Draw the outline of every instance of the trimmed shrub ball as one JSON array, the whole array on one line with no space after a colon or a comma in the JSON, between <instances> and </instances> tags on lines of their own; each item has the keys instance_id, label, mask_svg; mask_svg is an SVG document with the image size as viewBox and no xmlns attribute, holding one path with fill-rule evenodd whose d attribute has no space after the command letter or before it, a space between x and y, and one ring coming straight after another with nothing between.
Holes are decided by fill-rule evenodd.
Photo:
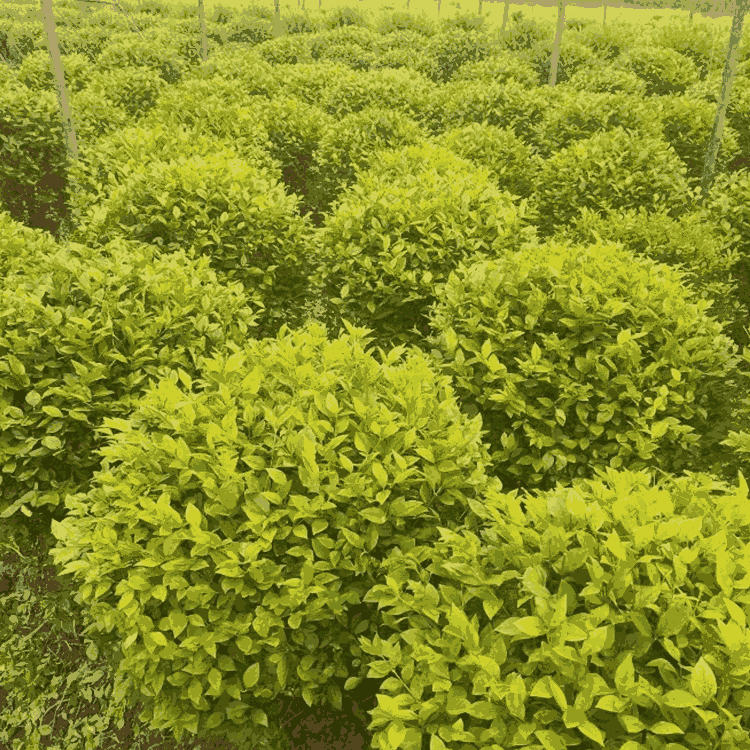
<instances>
[{"instance_id":1,"label":"trimmed shrub ball","mask_svg":"<svg viewBox=\"0 0 750 750\"><path fill-rule=\"evenodd\" d=\"M441 541L386 560L387 580L364 599L401 619L401 631L384 640L361 638L361 648L374 660L370 672L384 677L371 718L372 746L418 750L439 736L444 747L483 748L531 747L636 748L667 746L664 735L676 737L681 748L700 750L711 747L748 747L748 627L746 623L748 572L748 486L740 474L739 486L728 486L701 474L653 483L649 473L608 470L599 477L525 499L529 509L524 515L515 496L493 492L472 507L482 520L480 531L441 531Z\"/></svg>"},{"instance_id":2,"label":"trimmed shrub ball","mask_svg":"<svg viewBox=\"0 0 750 750\"><path fill-rule=\"evenodd\" d=\"M341 709L340 678L348 691L367 669L357 639L396 626L396 620L383 621L376 609L357 606L379 579L379 564L392 551L436 540L439 528L465 526L469 500L479 498L491 480L484 471L490 459L479 437L479 419L469 419L458 408L449 379L439 375L426 354L398 347L378 361L365 351L365 330L346 325L347 333L330 342L322 325L313 323L298 331L281 330L278 338L254 342L204 361L201 375L194 380L177 367L150 390L127 419L109 419L100 433L110 441L100 452L103 464L91 491L67 496L68 519L53 526L55 564L81 579L80 596L91 615L91 636L117 666L130 698L145 700L142 718L156 727L173 729L178 740L184 731L225 733L246 723L267 724L266 708L286 689L312 704L323 699Z\"/></svg>"},{"instance_id":3,"label":"trimmed shrub ball","mask_svg":"<svg viewBox=\"0 0 750 750\"><path fill-rule=\"evenodd\" d=\"M442 356L443 371L452 376L458 397L468 414L481 413L496 473L505 486L551 488L555 482L590 477L596 466L636 469L648 467L677 472L709 460L721 435L707 435L718 424L726 424L734 405L719 392L726 380L738 374L737 346L722 332L722 326L707 313L708 303L682 282L687 274L651 259L639 257L615 243L600 242L587 246L550 241L490 259L461 263L449 278L430 316L431 326L440 333L429 340Z\"/></svg>"},{"instance_id":4,"label":"trimmed shrub ball","mask_svg":"<svg viewBox=\"0 0 750 750\"><path fill-rule=\"evenodd\" d=\"M0 236L0 245L18 257L3 259L2 267L13 272L3 276L0 291L0 519L21 512L32 527L49 528L50 517L58 520L64 516L63 497L84 487L101 461L91 452L101 444L94 433L104 417L127 415L132 400L137 398L163 366L177 365L193 375L199 359L230 339L241 343L257 325L257 312L249 306L241 284L220 284L206 259L189 259L183 250L162 258L156 248L141 243L116 240L96 250L72 243L52 249L42 233L38 244L30 234L9 232Z\"/></svg>"},{"instance_id":5,"label":"trimmed shrub ball","mask_svg":"<svg viewBox=\"0 0 750 750\"><path fill-rule=\"evenodd\" d=\"M370 168L361 170L353 187L345 193L317 236L321 261L312 281L323 288L329 316L326 320L334 330L341 317L371 328L376 345L410 344L426 346L428 308L439 294L438 289L459 262L479 252L489 256L518 249L525 241L536 239L534 206L494 187L489 171L473 165L447 148L427 144L377 152Z\"/></svg>"}]
</instances>

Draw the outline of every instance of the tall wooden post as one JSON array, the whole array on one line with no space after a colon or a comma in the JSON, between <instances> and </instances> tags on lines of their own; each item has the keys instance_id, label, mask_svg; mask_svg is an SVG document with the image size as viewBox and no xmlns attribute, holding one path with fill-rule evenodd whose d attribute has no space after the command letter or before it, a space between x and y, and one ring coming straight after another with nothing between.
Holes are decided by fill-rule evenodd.
<instances>
[{"instance_id":1,"label":"tall wooden post","mask_svg":"<svg viewBox=\"0 0 750 750\"><path fill-rule=\"evenodd\" d=\"M284 35L283 27L280 15L280 0L274 0L274 16L272 33L274 38L277 38Z\"/></svg>"},{"instance_id":2,"label":"tall wooden post","mask_svg":"<svg viewBox=\"0 0 750 750\"><path fill-rule=\"evenodd\" d=\"M698 202L703 203L713 182L717 157L721 140L725 117L728 106L735 77L739 47L742 37L742 30L744 17L750 6L750 0L736 0L727 53L722 80L722 88L714 122L713 130L705 158L702 177L700 186L701 192Z\"/></svg>"},{"instance_id":3,"label":"tall wooden post","mask_svg":"<svg viewBox=\"0 0 750 750\"><path fill-rule=\"evenodd\" d=\"M508 19L509 12L509 8L510 0L506 0L505 3L503 18L501 30L501 33L503 33L506 27Z\"/></svg>"},{"instance_id":4,"label":"tall wooden post","mask_svg":"<svg viewBox=\"0 0 750 750\"><path fill-rule=\"evenodd\" d=\"M66 149L69 164L78 160L78 150L75 129L72 117L69 96L67 90L59 48L59 44L52 6L52 0L41 0L42 19L45 31L47 44L51 61L51 67L55 80L59 106L66 139Z\"/></svg>"},{"instance_id":5,"label":"tall wooden post","mask_svg":"<svg viewBox=\"0 0 750 750\"><path fill-rule=\"evenodd\" d=\"M204 0L198 0L198 7L201 32L202 53L202 57L204 64L207 60L207 30L205 21Z\"/></svg>"},{"instance_id":6,"label":"tall wooden post","mask_svg":"<svg viewBox=\"0 0 750 750\"><path fill-rule=\"evenodd\" d=\"M556 30L551 59L550 63L549 86L554 87L556 81L561 42L565 18L564 17L565 11L564 0L558 0L558 13Z\"/></svg>"}]
</instances>

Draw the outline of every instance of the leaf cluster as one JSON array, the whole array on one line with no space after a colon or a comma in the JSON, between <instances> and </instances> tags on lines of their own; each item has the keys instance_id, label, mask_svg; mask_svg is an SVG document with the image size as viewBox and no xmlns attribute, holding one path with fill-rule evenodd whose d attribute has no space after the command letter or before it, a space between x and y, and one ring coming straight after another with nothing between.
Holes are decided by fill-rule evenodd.
<instances>
[{"instance_id":1,"label":"leaf cluster","mask_svg":"<svg viewBox=\"0 0 750 750\"><path fill-rule=\"evenodd\" d=\"M699 79L698 69L692 59L670 48L641 43L629 48L620 58L623 69L631 70L642 80L646 83L646 96L684 93L688 86L696 83Z\"/></svg>"},{"instance_id":2,"label":"leaf cluster","mask_svg":"<svg viewBox=\"0 0 750 750\"><path fill-rule=\"evenodd\" d=\"M502 50L483 59L469 61L460 66L451 77L451 82L464 81L465 83L481 81L501 84L511 80L532 87L536 85L538 76L534 68L527 60L521 59L507 50Z\"/></svg>"},{"instance_id":3,"label":"leaf cluster","mask_svg":"<svg viewBox=\"0 0 750 750\"><path fill-rule=\"evenodd\" d=\"M186 35L180 35L161 29L146 29L142 34L134 36L131 30L114 35L97 59L97 68L103 70L115 70L128 66L146 66L156 71L165 82L172 84L182 79L189 67L185 46L190 38Z\"/></svg>"},{"instance_id":4,"label":"leaf cluster","mask_svg":"<svg viewBox=\"0 0 750 750\"><path fill-rule=\"evenodd\" d=\"M564 88L528 88L523 79L523 73L519 70L519 81L514 77L504 82L489 82L485 80L470 82L459 79L438 87L422 113L416 117L431 136L472 122L485 123L502 128L510 126L517 136L528 142L533 129L542 119L549 108L565 95Z\"/></svg>"},{"instance_id":5,"label":"leaf cluster","mask_svg":"<svg viewBox=\"0 0 750 750\"><path fill-rule=\"evenodd\" d=\"M691 187L697 187L701 182L706 152L708 148L716 112L716 107L704 100L698 100L686 95L671 94L659 97L658 105L651 108L655 115L654 119L659 125L663 137L672 147L687 167L686 177ZM727 172L729 164L741 154L739 132L731 125L725 122L722 132L719 149L714 166L718 173ZM750 142L750 137L745 139Z\"/></svg>"},{"instance_id":6,"label":"leaf cluster","mask_svg":"<svg viewBox=\"0 0 750 750\"><path fill-rule=\"evenodd\" d=\"M574 91L557 98L545 112L541 120L529 132L527 139L535 148L537 153L546 159L572 144L619 127L655 139L661 138L663 131L662 122L654 114L654 109L643 103L635 104L631 95L623 93L591 92Z\"/></svg>"},{"instance_id":7,"label":"leaf cluster","mask_svg":"<svg viewBox=\"0 0 750 750\"><path fill-rule=\"evenodd\" d=\"M18 81L33 91L56 91L56 82L52 71L49 51L45 48L35 50L27 56L15 71ZM81 53L76 52L62 56L62 62L65 72L66 85L69 87L69 91L78 91L85 88L95 69L87 57Z\"/></svg>"},{"instance_id":8,"label":"leaf cluster","mask_svg":"<svg viewBox=\"0 0 750 750\"><path fill-rule=\"evenodd\" d=\"M747 309L748 300L742 295L737 278L737 267L742 261L741 255L724 236L716 222L710 220L706 209L685 214L676 219L669 217L665 208L649 211L642 207L607 211L604 215L583 207L571 225L558 228L557 236L569 239L577 244L586 245L600 240L621 243L638 256L645 256L687 272L691 287L701 296L712 301L710 315L726 325L726 333L743 349L748 337L735 322L742 318L740 312Z\"/></svg>"},{"instance_id":9,"label":"leaf cluster","mask_svg":"<svg viewBox=\"0 0 750 750\"><path fill-rule=\"evenodd\" d=\"M633 72L611 64L595 63L574 71L567 82L569 86L578 92L626 94L641 100L645 98L646 83Z\"/></svg>"},{"instance_id":10,"label":"leaf cluster","mask_svg":"<svg viewBox=\"0 0 750 750\"><path fill-rule=\"evenodd\" d=\"M360 72L347 72L328 86L325 95L320 102L320 106L329 114L338 117L361 111L369 107L380 107L383 102L388 102L388 108L413 118L421 112L430 96L435 91L435 84L416 71L410 70L386 70Z\"/></svg>"}]
</instances>

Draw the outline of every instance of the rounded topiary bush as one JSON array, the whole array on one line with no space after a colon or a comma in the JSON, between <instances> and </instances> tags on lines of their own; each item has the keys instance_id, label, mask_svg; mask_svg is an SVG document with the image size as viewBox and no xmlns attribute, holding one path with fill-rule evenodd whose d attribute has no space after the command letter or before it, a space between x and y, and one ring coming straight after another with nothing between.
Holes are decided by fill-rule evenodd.
<instances>
[{"instance_id":1,"label":"rounded topiary bush","mask_svg":"<svg viewBox=\"0 0 750 750\"><path fill-rule=\"evenodd\" d=\"M657 139L662 135L662 126L651 109L630 95L607 93L592 93L576 91L558 98L544 113L542 120L531 129L527 139L535 146L538 153L546 159L576 141L585 140L598 133L617 127L638 132L642 135Z\"/></svg>"},{"instance_id":2,"label":"rounded topiary bush","mask_svg":"<svg viewBox=\"0 0 750 750\"><path fill-rule=\"evenodd\" d=\"M69 197L69 203L78 219L78 226L71 239L82 239L85 235L85 217L96 206L106 200L114 188L122 186L133 171L154 160L168 162L190 155L206 155L234 148L244 161L255 166L280 179L282 175L280 167L268 152L268 136L258 124L247 130L245 138L231 141L220 140L213 134L204 134L179 125L167 125L157 123L146 126L140 124L127 127L109 134L92 145L80 144L80 157L70 168L70 174L76 188ZM243 118L237 117L234 123L241 122Z\"/></svg>"},{"instance_id":3,"label":"rounded topiary bush","mask_svg":"<svg viewBox=\"0 0 750 750\"><path fill-rule=\"evenodd\" d=\"M659 97L658 106L648 103L646 107L656 115L655 120L659 125L664 139L671 146L687 167L686 178L691 186L696 187L700 184L703 173L705 157L709 146L716 114L716 106L702 100L683 95L671 95ZM719 173L726 172L729 164L742 153L739 143L738 132L730 124L725 122L722 131L719 150L715 160L715 171Z\"/></svg>"},{"instance_id":4,"label":"rounded topiary bush","mask_svg":"<svg viewBox=\"0 0 750 750\"><path fill-rule=\"evenodd\" d=\"M332 47L352 45L358 48L364 53L376 53L381 43L379 36L370 29L352 25L347 25L311 35L310 40L313 59L325 58L326 50Z\"/></svg>"},{"instance_id":5,"label":"rounded topiary bush","mask_svg":"<svg viewBox=\"0 0 750 750\"><path fill-rule=\"evenodd\" d=\"M306 38L298 35L287 35L268 40L256 46L256 50L263 59L272 64L287 64L308 63L312 62L312 54L310 50L310 45Z\"/></svg>"},{"instance_id":6,"label":"rounded topiary bush","mask_svg":"<svg viewBox=\"0 0 750 750\"><path fill-rule=\"evenodd\" d=\"M369 107L380 107L386 101L389 108L411 117L417 115L424 108L436 85L414 70L378 70L362 72L351 71L343 75L327 89L320 102L320 106L328 113L339 118L350 113L359 112Z\"/></svg>"},{"instance_id":7,"label":"rounded topiary bush","mask_svg":"<svg viewBox=\"0 0 750 750\"><path fill-rule=\"evenodd\" d=\"M514 13L511 17L511 21L501 35L502 49L514 52L528 52L539 42L547 40L550 36L550 25L554 35L554 26L546 22L540 22L534 19L522 17L522 13Z\"/></svg>"},{"instance_id":8,"label":"rounded topiary bush","mask_svg":"<svg viewBox=\"0 0 750 750\"><path fill-rule=\"evenodd\" d=\"M16 257L4 262L15 271L4 277L0 292L0 464L2 468L0 516L26 509L46 519L41 507L59 519L65 493L83 487L101 461L90 451L99 444L93 432L105 416L127 415L130 401L136 398L162 366L177 365L194 374L198 358L231 340L243 341L256 324L256 314L248 305L242 286L219 283L206 258L192 261L183 251L162 259L154 247L120 240L95 250L73 243L48 253L19 241L12 232L8 244L4 233L2 246Z\"/></svg>"},{"instance_id":9,"label":"rounded topiary bush","mask_svg":"<svg viewBox=\"0 0 750 750\"><path fill-rule=\"evenodd\" d=\"M205 360L201 376L192 379L178 369L151 389L128 419L110 419L100 432L110 443L101 449L102 469L89 493L67 496L68 519L52 528L58 542L52 553L60 570L81 579L79 602L89 606L91 638L111 656L125 682L124 694L144 701L143 719L156 727L226 735L248 723L266 724L266 708L283 693L301 695L309 705L325 701L341 708L340 679L346 691L367 670L356 641L361 634L375 635L384 624L376 609L367 607L356 628L350 615L379 578L379 564L394 547L405 551L437 538L437 526L455 528L464 523L469 500L480 498L487 481L487 452L480 440L478 420L468 420L457 407L450 384L421 352L394 350L378 361L365 351L365 331L347 326L349 332L330 342L325 327L315 324Z\"/></svg>"},{"instance_id":10,"label":"rounded topiary bush","mask_svg":"<svg viewBox=\"0 0 750 750\"><path fill-rule=\"evenodd\" d=\"M620 22L616 19L612 21L608 20L606 25L596 23L575 31L571 35L593 50L598 58L604 61L612 62L617 60L621 54L622 50L643 39L643 29L637 25Z\"/></svg>"},{"instance_id":11,"label":"rounded topiary bush","mask_svg":"<svg viewBox=\"0 0 750 750\"><path fill-rule=\"evenodd\" d=\"M718 223L710 218L706 209L697 209L674 219L669 217L664 209L650 210L642 207L608 211L603 215L584 207L572 225L561 228L556 235L582 245L600 241L621 243L638 256L645 256L678 268L686 273L690 285L701 297L714 301L708 314L727 325L725 332L739 345L744 346L748 339L742 328L747 312L743 305L738 284L733 272L742 255L735 249L731 249Z\"/></svg>"},{"instance_id":12,"label":"rounded topiary bush","mask_svg":"<svg viewBox=\"0 0 750 750\"><path fill-rule=\"evenodd\" d=\"M52 71L50 56L47 48L35 50L26 57L15 72L18 80L33 91L56 91L57 82ZM64 70L65 80L69 91L78 91L84 88L95 69L89 59L83 54L77 52L60 56Z\"/></svg>"},{"instance_id":13,"label":"rounded topiary bush","mask_svg":"<svg viewBox=\"0 0 750 750\"><path fill-rule=\"evenodd\" d=\"M247 44L253 47L273 38L273 23L271 18L261 18L256 15L243 11L234 15L225 25L226 42Z\"/></svg>"},{"instance_id":14,"label":"rounded topiary bush","mask_svg":"<svg viewBox=\"0 0 750 750\"><path fill-rule=\"evenodd\" d=\"M427 330L426 309L438 294L437 290L460 260L479 251L492 255L517 248L525 241L535 239L534 213L524 200L517 204L511 196L495 188L487 170L475 166L444 148L408 147L397 152L377 151L371 170L361 172L357 182L343 197L318 233L320 264L312 282L323 285L329 310L335 320L337 315L370 327L378 345L386 347L396 343L423 344Z\"/></svg>"},{"instance_id":15,"label":"rounded topiary bush","mask_svg":"<svg viewBox=\"0 0 750 750\"><path fill-rule=\"evenodd\" d=\"M381 107L369 106L363 110L349 114L336 121L322 134L318 147L314 153L310 182L305 192L308 200L318 213L325 213L345 189L355 181L358 170L365 169L372 163L374 150L420 143L424 140L425 133L416 122L402 113Z\"/></svg>"},{"instance_id":16,"label":"rounded topiary bush","mask_svg":"<svg viewBox=\"0 0 750 750\"><path fill-rule=\"evenodd\" d=\"M239 43L227 43L210 56L206 62L201 62L191 73L189 81L201 80L229 82L230 86L221 86L222 93L231 91L233 86L236 95L246 96L275 94L279 92L280 84L278 80L279 72L277 68L262 58L255 48Z\"/></svg>"},{"instance_id":17,"label":"rounded topiary bush","mask_svg":"<svg viewBox=\"0 0 750 750\"><path fill-rule=\"evenodd\" d=\"M554 154L544 161L538 175L539 180L536 195L540 209L540 235L549 236L558 225L568 225L584 206L596 211L644 207L650 210L665 206L671 214L684 213L691 204L692 198L685 175L687 167L663 139L644 136L617 126L611 130L597 133L586 139L580 140Z\"/></svg>"},{"instance_id":18,"label":"rounded topiary bush","mask_svg":"<svg viewBox=\"0 0 750 750\"><path fill-rule=\"evenodd\" d=\"M444 371L453 377L458 397L468 414L481 413L497 476L509 487L551 488L555 482L590 477L596 465L637 470L648 466L675 472L709 459L722 436L708 435L714 425L724 423L734 404L717 391L737 372L737 348L707 311L707 301L697 299L680 271L648 258L641 258L615 243L601 242L588 246L549 241L490 259L461 263L448 280L430 314L430 324L437 334L428 340L439 353Z\"/></svg>"},{"instance_id":19,"label":"rounded topiary bush","mask_svg":"<svg viewBox=\"0 0 750 750\"><path fill-rule=\"evenodd\" d=\"M416 145L405 146L397 149L381 150L373 154L372 164L359 170L360 174L365 173L370 177L384 178L392 181L427 171L434 171L439 175L445 177L452 173L473 168L471 162L454 150L438 143L439 139L435 138ZM475 178L483 181L483 177L479 173L490 171L478 165L471 170L476 172Z\"/></svg>"},{"instance_id":20,"label":"rounded topiary bush","mask_svg":"<svg viewBox=\"0 0 750 750\"><path fill-rule=\"evenodd\" d=\"M65 50L71 54L75 52L84 56L93 64L95 70L98 57L102 49L107 46L113 34L117 31L132 31L132 26L128 26L128 21L124 21L126 28L113 27L113 23L117 23L118 17L123 14L118 14L114 16L110 15L105 23L99 24L93 18L89 16L86 23L79 27L71 27L57 26L58 38L61 50ZM77 8L76 13L80 12Z\"/></svg>"},{"instance_id":21,"label":"rounded topiary bush","mask_svg":"<svg viewBox=\"0 0 750 750\"><path fill-rule=\"evenodd\" d=\"M189 18L173 18L165 19L159 22L159 30L173 32L180 39L179 52L189 63L196 64L202 60L202 44L201 37L202 29L200 19L196 16ZM211 56L216 50L220 49L226 38L226 27L207 18L205 22L207 47L207 55Z\"/></svg>"},{"instance_id":22,"label":"rounded topiary bush","mask_svg":"<svg viewBox=\"0 0 750 750\"><path fill-rule=\"evenodd\" d=\"M488 490L484 501L470 503L481 524L477 530L440 529L441 541L399 555L397 549L382 565L390 584L377 586L364 599L401 619L400 631L379 640L361 637L360 648L371 657L370 675L384 678L371 718L372 746L418 750L429 737L446 747L496 748L514 746L637 748L677 745L688 750L748 747L747 728L750 689L747 615L748 487L741 475L738 487L720 483L705 475L664 479L655 484L647 472L607 471L601 477L527 498L525 516L515 495Z\"/></svg>"},{"instance_id":23,"label":"rounded topiary bush","mask_svg":"<svg viewBox=\"0 0 750 750\"><path fill-rule=\"evenodd\" d=\"M460 12L460 3L457 8L457 14L450 16L444 16L439 19L437 28L438 32L449 30L458 29L465 31L486 30L487 22L491 12L487 11L480 15L471 11Z\"/></svg>"},{"instance_id":24,"label":"rounded topiary bush","mask_svg":"<svg viewBox=\"0 0 750 750\"><path fill-rule=\"evenodd\" d=\"M175 83L181 80L189 68L188 61L178 53L181 39L178 35L165 31L147 30L135 36L132 31L115 34L107 45L102 50L97 61L97 69L102 71L115 70L125 67L137 67L146 66L157 72L166 83Z\"/></svg>"},{"instance_id":25,"label":"rounded topiary bush","mask_svg":"<svg viewBox=\"0 0 750 750\"><path fill-rule=\"evenodd\" d=\"M486 123L471 123L462 127L454 129L432 139L437 144L446 147L461 157L487 169L499 188L524 198L531 198L535 190L535 180L534 175L540 168L539 160L535 153L508 127L502 129Z\"/></svg>"},{"instance_id":26,"label":"rounded topiary bush","mask_svg":"<svg viewBox=\"0 0 750 750\"><path fill-rule=\"evenodd\" d=\"M401 69L406 68L413 71L421 70L425 69L426 59L420 48L411 49L407 49L396 47L386 50L374 60L372 62L369 69L372 71L386 69Z\"/></svg>"},{"instance_id":27,"label":"rounded topiary bush","mask_svg":"<svg viewBox=\"0 0 750 750\"><path fill-rule=\"evenodd\" d=\"M425 109L416 119L433 135L473 122L483 122L500 127L510 126L518 137L527 140L534 127L542 120L550 106L566 96L563 87L544 87L530 88L512 78L502 83L489 82L484 80L469 82L461 80L451 81L443 86L438 87Z\"/></svg>"},{"instance_id":28,"label":"rounded topiary bush","mask_svg":"<svg viewBox=\"0 0 750 750\"><path fill-rule=\"evenodd\" d=\"M623 68L634 72L638 77L646 82L646 96L684 93L687 87L697 82L699 78L697 66L690 58L670 48L641 43L629 48L620 58Z\"/></svg>"},{"instance_id":29,"label":"rounded topiary bush","mask_svg":"<svg viewBox=\"0 0 750 750\"><path fill-rule=\"evenodd\" d=\"M726 55L728 35L725 31L717 30L714 24L702 22L695 23L699 19L695 17L691 19L677 18L670 19L669 23L651 30L649 35L652 42L656 45L671 49L688 58L696 65L701 78L705 78L709 71L723 65Z\"/></svg>"},{"instance_id":30,"label":"rounded topiary bush","mask_svg":"<svg viewBox=\"0 0 750 750\"><path fill-rule=\"evenodd\" d=\"M150 32L160 34L162 39L168 42L182 61L183 59L191 69L203 61L203 45L201 37L201 26L198 18L181 19L177 18L171 18L161 22ZM226 27L206 21L206 51L209 56L221 48L226 38ZM165 44L160 39L159 44Z\"/></svg>"},{"instance_id":31,"label":"rounded topiary bush","mask_svg":"<svg viewBox=\"0 0 750 750\"><path fill-rule=\"evenodd\" d=\"M382 33L379 39L379 48L381 53L388 50L397 49L409 50L422 45L427 37L432 35L412 29L398 29L386 33Z\"/></svg>"},{"instance_id":32,"label":"rounded topiary bush","mask_svg":"<svg viewBox=\"0 0 750 750\"><path fill-rule=\"evenodd\" d=\"M352 27L369 32L370 19L368 13L353 5L347 6L338 6L326 11L325 16L325 24L328 29L335 30L348 27Z\"/></svg>"},{"instance_id":33,"label":"rounded topiary bush","mask_svg":"<svg viewBox=\"0 0 750 750\"><path fill-rule=\"evenodd\" d=\"M499 51L500 47L496 37L482 29L475 29L467 30L459 26L444 28L426 40L423 51L429 66L418 70L437 83L446 83L460 67L467 62L481 60Z\"/></svg>"},{"instance_id":34,"label":"rounded topiary bush","mask_svg":"<svg viewBox=\"0 0 750 750\"><path fill-rule=\"evenodd\" d=\"M127 103L118 104L112 99L98 91L96 87L91 88L87 87L70 95L71 108L75 113L76 137L83 143L92 143L105 136L133 124L134 120L126 109Z\"/></svg>"},{"instance_id":35,"label":"rounded topiary bush","mask_svg":"<svg viewBox=\"0 0 750 750\"><path fill-rule=\"evenodd\" d=\"M262 103L275 94L249 94L235 82L221 78L209 80L190 79L169 87L161 95L158 101L143 122L150 124L180 125L222 138L229 138L241 142L251 138L256 138L262 131L249 115L249 108L258 103Z\"/></svg>"},{"instance_id":36,"label":"rounded topiary bush","mask_svg":"<svg viewBox=\"0 0 750 750\"><path fill-rule=\"evenodd\" d=\"M283 322L296 324L296 304L303 304L314 259L310 255L312 226L298 214L299 197L289 195L275 177L235 156L231 149L203 156L193 155L169 162L153 161L135 168L122 185L114 188L106 201L90 210L81 233L82 241L97 246L118 236L159 246L165 252L183 249L189 254L206 254L221 280L239 280L255 304L265 308L259 319L259 336L274 336Z\"/></svg>"},{"instance_id":37,"label":"rounded topiary bush","mask_svg":"<svg viewBox=\"0 0 750 750\"><path fill-rule=\"evenodd\" d=\"M645 99L646 83L631 71L622 69L614 64L594 64L574 71L566 83L571 88L578 92L624 94L629 94L637 100Z\"/></svg>"},{"instance_id":38,"label":"rounded topiary bush","mask_svg":"<svg viewBox=\"0 0 750 750\"><path fill-rule=\"evenodd\" d=\"M600 241L620 243L632 252L678 268L685 274L687 286L712 305L705 312L725 326L723 331L743 352L750 341L747 328L750 320L750 300L747 293L747 263L728 237L718 218L711 219L707 209L697 209L681 216L676 220L669 217L663 209L648 211L642 208L606 212L605 216L584 208L572 226L561 229L556 235L581 245ZM702 438L712 444L712 450L705 463L718 477L736 476L736 463L733 451L715 447L715 440L727 434L729 422L716 421ZM734 400L743 383L728 380L716 388L717 393L725 393ZM735 425L743 423L741 413L733 411L727 418ZM746 369L745 363L739 363L740 369Z\"/></svg>"},{"instance_id":39,"label":"rounded topiary bush","mask_svg":"<svg viewBox=\"0 0 750 750\"><path fill-rule=\"evenodd\" d=\"M424 12L418 13L400 10L392 10L389 12L382 12L376 24L376 31L383 36L401 32L415 33L423 37L427 37L432 35L437 31L434 23Z\"/></svg>"},{"instance_id":40,"label":"rounded topiary bush","mask_svg":"<svg viewBox=\"0 0 750 750\"><path fill-rule=\"evenodd\" d=\"M538 75L531 64L506 50L502 50L484 59L477 61L469 61L460 66L455 72L450 79L453 84L458 81L475 82L480 79L485 80L489 83L502 84L509 80L512 80L530 87L535 87L538 82Z\"/></svg>"},{"instance_id":41,"label":"rounded topiary bush","mask_svg":"<svg viewBox=\"0 0 750 750\"><path fill-rule=\"evenodd\" d=\"M147 114L154 106L167 85L163 78L151 68L146 66L141 66L100 72L96 71L91 75L86 87L89 92L101 98L106 99L115 106L124 109L129 116L135 119L139 119Z\"/></svg>"},{"instance_id":42,"label":"rounded topiary bush","mask_svg":"<svg viewBox=\"0 0 750 750\"><path fill-rule=\"evenodd\" d=\"M317 60L313 63L281 64L274 67L278 81L283 83L275 94L269 93L266 98L280 98L291 96L307 103L319 107L329 88L334 87L340 78L350 72L351 68L343 63L327 60Z\"/></svg>"},{"instance_id":43,"label":"rounded topiary bush","mask_svg":"<svg viewBox=\"0 0 750 750\"><path fill-rule=\"evenodd\" d=\"M308 10L295 11L290 8L283 11L282 21L289 35L307 35L322 30L324 26L323 20L309 15Z\"/></svg>"},{"instance_id":44,"label":"rounded topiary bush","mask_svg":"<svg viewBox=\"0 0 750 750\"><path fill-rule=\"evenodd\" d=\"M320 59L344 64L350 69L356 71L367 71L378 57L377 52L365 49L356 43L340 41L331 43L327 45L321 55Z\"/></svg>"},{"instance_id":45,"label":"rounded topiary bush","mask_svg":"<svg viewBox=\"0 0 750 750\"><path fill-rule=\"evenodd\" d=\"M573 38L563 38L560 47L556 73L556 85L566 83L577 70L585 69L596 61L595 53L587 46ZM537 71L537 85L548 85L551 68L551 59L554 46L554 39L537 43L524 58Z\"/></svg>"}]
</instances>

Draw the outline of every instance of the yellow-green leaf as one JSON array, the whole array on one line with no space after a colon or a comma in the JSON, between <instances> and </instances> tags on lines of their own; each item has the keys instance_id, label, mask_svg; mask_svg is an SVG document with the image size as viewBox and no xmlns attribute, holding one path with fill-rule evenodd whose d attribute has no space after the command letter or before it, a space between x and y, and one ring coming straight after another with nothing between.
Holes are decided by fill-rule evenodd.
<instances>
[{"instance_id":1,"label":"yellow-green leaf","mask_svg":"<svg viewBox=\"0 0 750 750\"><path fill-rule=\"evenodd\" d=\"M186 509L186 514L185 512L186 519L190 525L196 527L200 527L202 519L202 515L195 505L189 503Z\"/></svg>"},{"instance_id":2,"label":"yellow-green leaf","mask_svg":"<svg viewBox=\"0 0 750 750\"><path fill-rule=\"evenodd\" d=\"M188 689L188 694L190 698L194 705L198 704L202 695L202 687L201 683L198 679L194 677Z\"/></svg>"},{"instance_id":3,"label":"yellow-green leaf","mask_svg":"<svg viewBox=\"0 0 750 750\"><path fill-rule=\"evenodd\" d=\"M266 468L266 471L274 482L278 484L286 484L286 478L285 474L281 470L274 468Z\"/></svg>"},{"instance_id":4,"label":"yellow-green leaf","mask_svg":"<svg viewBox=\"0 0 750 750\"><path fill-rule=\"evenodd\" d=\"M260 666L257 662L246 669L243 675L243 682L246 688L251 688L258 682L260 674Z\"/></svg>"},{"instance_id":5,"label":"yellow-green leaf","mask_svg":"<svg viewBox=\"0 0 750 750\"><path fill-rule=\"evenodd\" d=\"M187 618L181 611L172 609L169 614L169 620L171 628L175 636L178 636L185 628L187 624Z\"/></svg>"},{"instance_id":6,"label":"yellow-green leaf","mask_svg":"<svg viewBox=\"0 0 750 750\"><path fill-rule=\"evenodd\" d=\"M222 675L220 671L215 668L211 668L208 674L208 681L213 691L217 695L219 696L222 679Z\"/></svg>"},{"instance_id":7,"label":"yellow-green leaf","mask_svg":"<svg viewBox=\"0 0 750 750\"><path fill-rule=\"evenodd\" d=\"M25 396L25 401L31 405L31 406L35 406L41 401L41 397L39 393L35 391L31 391ZM57 410L59 414L54 414L51 416L62 416L62 413ZM47 408L55 408L53 407L44 407Z\"/></svg>"}]
</instances>

